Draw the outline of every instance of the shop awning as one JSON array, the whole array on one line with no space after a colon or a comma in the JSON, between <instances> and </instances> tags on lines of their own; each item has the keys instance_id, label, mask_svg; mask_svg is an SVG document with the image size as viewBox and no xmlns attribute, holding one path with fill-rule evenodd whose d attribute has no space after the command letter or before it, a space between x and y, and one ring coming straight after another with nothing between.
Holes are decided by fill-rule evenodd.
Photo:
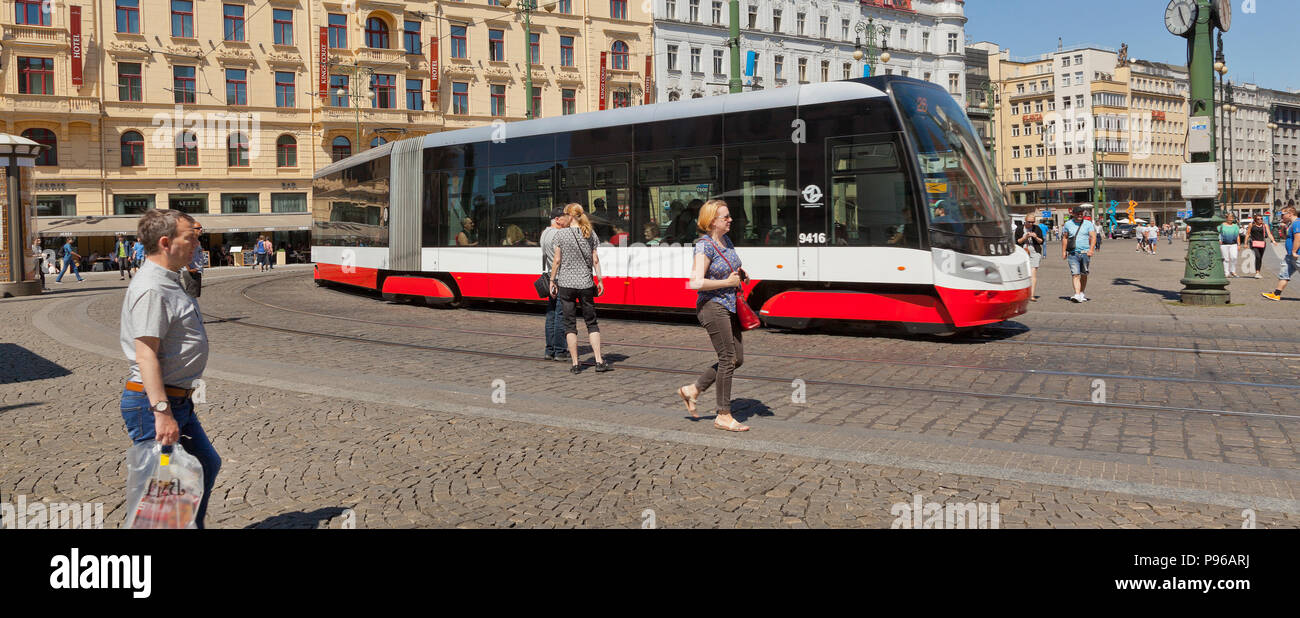
<instances>
[{"instance_id":1,"label":"shop awning","mask_svg":"<svg viewBox=\"0 0 1300 618\"><path fill-rule=\"evenodd\" d=\"M313 216L308 212L287 214L224 215L195 215L195 219L203 226L205 233L283 231L311 230ZM139 216L87 216L89 217L38 218L38 234L45 237L60 236L84 237L91 236L112 236L116 234L135 235Z\"/></svg>"}]
</instances>

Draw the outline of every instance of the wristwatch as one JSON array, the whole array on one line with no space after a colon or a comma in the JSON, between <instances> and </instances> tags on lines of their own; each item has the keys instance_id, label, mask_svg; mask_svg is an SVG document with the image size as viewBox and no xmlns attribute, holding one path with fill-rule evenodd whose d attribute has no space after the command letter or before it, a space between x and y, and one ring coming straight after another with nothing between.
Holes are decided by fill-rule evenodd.
<instances>
[{"instance_id":1,"label":"wristwatch","mask_svg":"<svg viewBox=\"0 0 1300 618\"><path fill-rule=\"evenodd\" d=\"M163 400L151 405L152 410L157 413L168 413L170 410L169 402L167 400Z\"/></svg>"}]
</instances>

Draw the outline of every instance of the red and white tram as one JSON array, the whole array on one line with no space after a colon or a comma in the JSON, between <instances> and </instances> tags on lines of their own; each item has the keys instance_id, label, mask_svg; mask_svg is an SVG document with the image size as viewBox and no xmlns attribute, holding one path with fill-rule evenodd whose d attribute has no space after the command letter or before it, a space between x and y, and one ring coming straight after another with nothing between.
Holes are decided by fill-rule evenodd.
<instances>
[{"instance_id":1,"label":"red and white tram","mask_svg":"<svg viewBox=\"0 0 1300 618\"><path fill-rule=\"evenodd\" d=\"M713 196L727 200L734 218L731 235L748 272L750 300L766 323L794 328L825 320L896 326L911 332L947 333L1001 321L1026 312L1030 282L1027 256L1013 245L1010 219L974 129L957 103L942 89L927 82L893 75L641 106L437 133L384 145L329 165L315 176L313 250L317 280L373 289L388 295L455 304L465 299L539 302L532 285L542 266L537 241L553 206L578 201L591 215L603 244L599 250L606 291L596 302L622 308L695 309L696 293L687 288L699 204Z\"/></svg>"}]
</instances>

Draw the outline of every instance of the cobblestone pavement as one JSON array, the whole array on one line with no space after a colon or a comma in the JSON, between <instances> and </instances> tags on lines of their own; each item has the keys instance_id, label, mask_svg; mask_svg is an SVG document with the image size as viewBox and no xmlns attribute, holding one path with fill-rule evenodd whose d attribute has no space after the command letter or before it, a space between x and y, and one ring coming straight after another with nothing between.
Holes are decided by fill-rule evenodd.
<instances>
[{"instance_id":1,"label":"cobblestone pavement","mask_svg":"<svg viewBox=\"0 0 1300 618\"><path fill-rule=\"evenodd\" d=\"M734 390L751 433L725 434L685 418L672 391L710 361L707 343L689 319L632 320L601 314L615 373L570 375L563 364L514 356L540 356L540 317L528 309L437 310L315 287L305 267L257 275L241 269L214 269L205 280L204 305L213 352L199 414L224 460L209 515L213 527L336 527L351 508L360 527L638 527L650 508L659 527L889 527L894 506L920 495L925 502L997 503L1002 527L1240 527L1249 507L1262 527L1295 527L1300 519L1295 379L1300 363L1300 340L1287 326L1296 304L1251 301L1271 280L1232 280L1235 307L1194 309L1165 305L1165 288L1176 291L1182 265L1179 255L1123 255L1127 243L1109 243L1095 263L1091 304L1055 300L1068 286L1062 266L1047 261L1035 311L978 341L759 331L746 335L747 360ZM109 274L90 273L85 284L65 284L43 297L0 300L0 501L21 493L33 500L104 502L108 526L120 525L126 437L116 407L126 366L116 342L122 285ZM1096 379L1104 379L1107 400L1162 409L1092 406ZM257 328L252 324L369 339L343 340ZM792 379L805 379L807 403L792 403ZM1130 346L1121 349L1061 345L1070 343Z\"/></svg>"}]
</instances>

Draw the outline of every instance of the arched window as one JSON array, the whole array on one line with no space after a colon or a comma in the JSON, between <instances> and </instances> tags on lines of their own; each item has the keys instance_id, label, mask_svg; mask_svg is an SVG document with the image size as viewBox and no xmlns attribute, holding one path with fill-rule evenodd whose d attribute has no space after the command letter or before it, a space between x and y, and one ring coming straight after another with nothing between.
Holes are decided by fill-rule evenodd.
<instances>
[{"instance_id":1,"label":"arched window","mask_svg":"<svg viewBox=\"0 0 1300 618\"><path fill-rule=\"evenodd\" d=\"M332 140L332 160L338 161L351 156L351 145L349 139L340 135Z\"/></svg>"},{"instance_id":2,"label":"arched window","mask_svg":"<svg viewBox=\"0 0 1300 618\"><path fill-rule=\"evenodd\" d=\"M40 128L25 129L20 136L29 139L45 146L45 148L35 161L35 165L42 166L52 166L57 165L57 138L52 130Z\"/></svg>"},{"instance_id":3,"label":"arched window","mask_svg":"<svg viewBox=\"0 0 1300 618\"><path fill-rule=\"evenodd\" d=\"M239 132L234 132L228 138L228 167L245 167L249 166L249 144L247 136Z\"/></svg>"},{"instance_id":4,"label":"arched window","mask_svg":"<svg viewBox=\"0 0 1300 618\"><path fill-rule=\"evenodd\" d=\"M385 49L389 48L389 29L386 23L381 19L377 17L372 17L366 20L365 28L366 46L372 48L378 48Z\"/></svg>"},{"instance_id":5,"label":"arched window","mask_svg":"<svg viewBox=\"0 0 1300 618\"><path fill-rule=\"evenodd\" d=\"M198 146L196 137L194 133L190 131L184 131L176 136L176 142L175 149L177 166L198 166Z\"/></svg>"},{"instance_id":6,"label":"arched window","mask_svg":"<svg viewBox=\"0 0 1300 618\"><path fill-rule=\"evenodd\" d=\"M386 143L386 139L382 137L377 136L371 140L370 144L370 148L374 148L382 145Z\"/></svg>"},{"instance_id":7,"label":"arched window","mask_svg":"<svg viewBox=\"0 0 1300 618\"><path fill-rule=\"evenodd\" d=\"M668 101L678 101L680 98L680 93L676 91L669 92Z\"/></svg>"},{"instance_id":8,"label":"arched window","mask_svg":"<svg viewBox=\"0 0 1300 618\"><path fill-rule=\"evenodd\" d=\"M278 138L276 143L277 161L277 167L297 167L296 140L292 135L283 135Z\"/></svg>"},{"instance_id":9,"label":"arched window","mask_svg":"<svg viewBox=\"0 0 1300 618\"><path fill-rule=\"evenodd\" d=\"M628 46L625 42L615 40L611 47L612 55L612 68L619 70L628 70Z\"/></svg>"},{"instance_id":10,"label":"arched window","mask_svg":"<svg viewBox=\"0 0 1300 618\"><path fill-rule=\"evenodd\" d=\"M121 136L120 143L120 153L121 167L131 167L144 165L144 143L142 135L138 132L134 131L128 131Z\"/></svg>"}]
</instances>

